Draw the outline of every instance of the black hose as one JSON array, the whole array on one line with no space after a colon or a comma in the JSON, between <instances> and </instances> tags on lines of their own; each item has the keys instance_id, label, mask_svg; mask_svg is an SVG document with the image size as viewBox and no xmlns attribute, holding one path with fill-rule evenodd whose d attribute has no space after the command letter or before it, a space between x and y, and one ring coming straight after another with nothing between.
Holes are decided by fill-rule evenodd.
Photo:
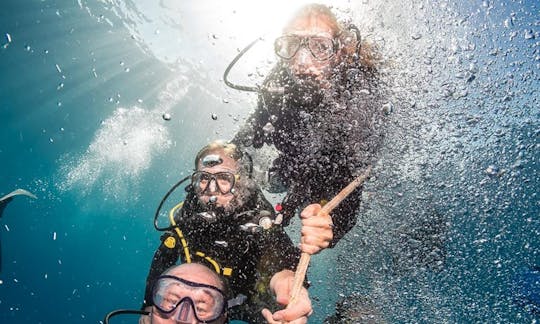
<instances>
[{"instance_id":1,"label":"black hose","mask_svg":"<svg viewBox=\"0 0 540 324\"><path fill-rule=\"evenodd\" d=\"M234 89L242 91L258 92L260 91L259 87L246 86L238 85L233 83L228 80L228 75L230 71L232 68L243 55L261 39L257 38L248 45L241 51L240 51L227 67L224 73L223 78L226 85Z\"/></svg>"},{"instance_id":2,"label":"black hose","mask_svg":"<svg viewBox=\"0 0 540 324\"><path fill-rule=\"evenodd\" d=\"M167 227L161 228L158 225L158 221L159 213L163 205L173 191L175 191L178 186L179 186L187 180L192 176L186 176L186 177L177 182L173 187L171 187L164 197L162 199L157 209L156 210L154 217L154 226L156 230L161 231L165 231L174 229L175 226L171 226L173 225Z\"/></svg>"},{"instance_id":3,"label":"black hose","mask_svg":"<svg viewBox=\"0 0 540 324\"><path fill-rule=\"evenodd\" d=\"M104 324L108 324L110 319L111 318L118 315L127 314L133 314L148 315L151 313L150 312L142 310L137 310L121 309L117 309L119 310L115 310L107 314L104 319Z\"/></svg>"}]
</instances>

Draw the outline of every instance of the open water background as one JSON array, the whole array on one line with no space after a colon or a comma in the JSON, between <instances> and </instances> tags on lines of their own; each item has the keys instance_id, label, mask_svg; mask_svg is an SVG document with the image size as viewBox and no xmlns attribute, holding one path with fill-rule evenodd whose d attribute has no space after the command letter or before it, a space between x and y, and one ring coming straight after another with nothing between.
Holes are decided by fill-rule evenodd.
<instances>
[{"instance_id":1,"label":"open water background","mask_svg":"<svg viewBox=\"0 0 540 324\"><path fill-rule=\"evenodd\" d=\"M191 172L193 155L209 140L231 137L255 105L256 96L227 89L221 75L238 50L259 35L277 31L297 6L285 2L155 1L26 1L4 0L0 5L0 196L22 187L38 196L37 201L19 196L8 205L1 220L2 268L0 275L0 323L97 323L113 308L139 308L143 294L145 276L160 235L152 228L152 216L162 196L178 179ZM537 1L368 1L334 2L338 14L352 18L366 37L379 46L385 60L386 83L393 91L388 100L388 135L373 177L368 184L358 224L337 247L312 258L310 273L315 312L309 322L319 323L334 312L335 301L354 292L369 296L386 319L393 323L537 323L539 315L520 302L511 288L516 276L527 268L540 265L539 136L540 7ZM247 83L261 82L274 60L271 47L261 44L234 71L232 78ZM428 243L430 235L406 236L421 223L443 241L444 261L435 269L417 261L433 251ZM294 241L299 236L294 224L290 230ZM169 122L162 118L164 112L172 115Z\"/></svg>"}]
</instances>

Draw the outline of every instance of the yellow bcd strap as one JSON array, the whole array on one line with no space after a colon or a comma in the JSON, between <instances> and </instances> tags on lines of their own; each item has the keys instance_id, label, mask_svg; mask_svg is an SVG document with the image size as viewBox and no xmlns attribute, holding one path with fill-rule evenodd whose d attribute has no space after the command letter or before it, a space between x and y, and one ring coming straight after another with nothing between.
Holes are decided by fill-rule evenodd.
<instances>
[{"instance_id":1,"label":"yellow bcd strap","mask_svg":"<svg viewBox=\"0 0 540 324\"><path fill-rule=\"evenodd\" d=\"M212 264L213 267L217 274L221 274L225 276L230 276L232 273L232 268L224 267L225 268L221 269L218 263L213 259L208 256L206 256L203 252L197 251L195 254L198 256L203 258L211 264Z\"/></svg>"},{"instance_id":2,"label":"yellow bcd strap","mask_svg":"<svg viewBox=\"0 0 540 324\"><path fill-rule=\"evenodd\" d=\"M177 225L174 219L174 217L175 211L183 207L183 202L181 202L175 206L171 209L169 213L169 217L170 223L174 226L175 226L175 230L179 237L181 241L186 260L186 263L191 263L191 257L187 243L180 228L176 226ZM174 244L173 247L177 244L174 240ZM167 242L166 241L165 244L168 248Z\"/></svg>"},{"instance_id":3,"label":"yellow bcd strap","mask_svg":"<svg viewBox=\"0 0 540 324\"><path fill-rule=\"evenodd\" d=\"M186 239L184 237L182 232L175 222L174 216L177 210L183 207L183 203L182 201L170 210L169 214L169 218L170 222L176 228L174 228L180 239L184 252L187 264L192 262L191 257ZM198 256L203 258L210 263L218 274L222 274L225 276L231 276L233 269L228 267L221 269L218 263L214 260L203 253L198 251L199 252L194 253ZM173 248L176 246L176 242L175 238L171 236L166 239L163 243L169 248Z\"/></svg>"}]
</instances>

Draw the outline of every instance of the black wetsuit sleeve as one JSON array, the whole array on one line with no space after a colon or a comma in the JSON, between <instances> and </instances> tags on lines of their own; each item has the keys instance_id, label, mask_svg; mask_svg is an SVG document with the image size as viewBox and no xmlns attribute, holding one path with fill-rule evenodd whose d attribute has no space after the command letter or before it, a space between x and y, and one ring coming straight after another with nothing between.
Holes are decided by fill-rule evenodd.
<instances>
[{"instance_id":1,"label":"black wetsuit sleeve","mask_svg":"<svg viewBox=\"0 0 540 324\"><path fill-rule=\"evenodd\" d=\"M175 265L178 260L180 252L178 248L180 241L176 234L168 232L161 236L161 243L154 255L150 269L146 281L145 295L143 304L143 308L147 306L153 305L152 298L152 290L154 283L159 276L166 270L172 266ZM176 240L177 244L175 248L170 248L165 245L164 242L169 236L173 236Z\"/></svg>"},{"instance_id":2,"label":"black wetsuit sleeve","mask_svg":"<svg viewBox=\"0 0 540 324\"><path fill-rule=\"evenodd\" d=\"M285 269L295 271L300 258L300 250L294 246L290 238L281 226L276 225L265 234L264 251L262 258L261 257L260 271L266 275L270 279L275 274Z\"/></svg>"}]
</instances>

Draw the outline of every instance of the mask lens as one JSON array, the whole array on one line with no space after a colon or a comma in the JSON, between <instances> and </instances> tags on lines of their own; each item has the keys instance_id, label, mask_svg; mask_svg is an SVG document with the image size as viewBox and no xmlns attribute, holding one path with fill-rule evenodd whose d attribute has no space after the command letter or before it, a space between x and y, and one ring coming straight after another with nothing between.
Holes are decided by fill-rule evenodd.
<instances>
[{"instance_id":1,"label":"mask lens","mask_svg":"<svg viewBox=\"0 0 540 324\"><path fill-rule=\"evenodd\" d=\"M220 191L223 195L224 194L230 193L235 183L235 174L228 172L221 172L214 174L202 171L196 171L192 176L192 184L194 189L197 193L201 193L207 190L211 182L215 180L216 189Z\"/></svg>"},{"instance_id":2,"label":"mask lens","mask_svg":"<svg viewBox=\"0 0 540 324\"><path fill-rule=\"evenodd\" d=\"M212 179L213 178L211 174L205 172L199 171L195 172L192 176L192 184L195 191L199 193L205 191L209 185Z\"/></svg>"},{"instance_id":3,"label":"mask lens","mask_svg":"<svg viewBox=\"0 0 540 324\"><path fill-rule=\"evenodd\" d=\"M223 173L218 173L214 175L219 189L222 194L225 194L230 192L234 185L235 179L234 180L234 175L231 173L225 172L221 172Z\"/></svg>"},{"instance_id":4,"label":"mask lens","mask_svg":"<svg viewBox=\"0 0 540 324\"><path fill-rule=\"evenodd\" d=\"M301 43L301 38L296 36L282 36L277 38L274 44L275 54L284 59L290 59L296 54L300 47Z\"/></svg>"},{"instance_id":5,"label":"mask lens","mask_svg":"<svg viewBox=\"0 0 540 324\"><path fill-rule=\"evenodd\" d=\"M161 276L154 286L153 297L154 304L158 310L165 314L170 314L176 310L174 317L181 321L188 321L194 314L198 321L212 321L221 316L224 310L225 299L222 293L218 288L207 285L195 283L172 276Z\"/></svg>"},{"instance_id":6,"label":"mask lens","mask_svg":"<svg viewBox=\"0 0 540 324\"><path fill-rule=\"evenodd\" d=\"M317 37L310 37L308 40L308 45L311 52L314 57L320 60L325 60L331 57L334 53L334 44L332 39L325 37L315 36Z\"/></svg>"}]
</instances>

